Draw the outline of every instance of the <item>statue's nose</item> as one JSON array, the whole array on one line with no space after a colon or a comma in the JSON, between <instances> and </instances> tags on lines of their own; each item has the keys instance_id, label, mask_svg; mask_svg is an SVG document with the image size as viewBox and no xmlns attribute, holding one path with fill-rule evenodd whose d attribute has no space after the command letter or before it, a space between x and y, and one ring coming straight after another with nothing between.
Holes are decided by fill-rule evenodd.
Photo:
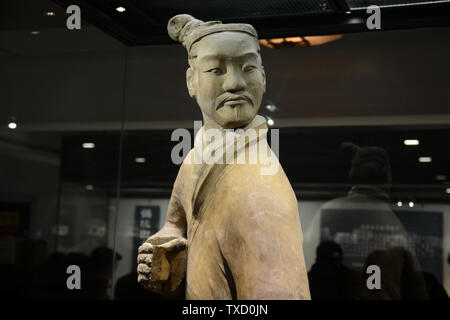
<instances>
[{"instance_id":1,"label":"statue's nose","mask_svg":"<svg viewBox=\"0 0 450 320\"><path fill-rule=\"evenodd\" d=\"M234 92L240 91L245 89L246 85L245 79L243 77L241 70L238 68L230 68L226 75L226 76L225 80L223 84L223 88L225 91Z\"/></svg>"}]
</instances>

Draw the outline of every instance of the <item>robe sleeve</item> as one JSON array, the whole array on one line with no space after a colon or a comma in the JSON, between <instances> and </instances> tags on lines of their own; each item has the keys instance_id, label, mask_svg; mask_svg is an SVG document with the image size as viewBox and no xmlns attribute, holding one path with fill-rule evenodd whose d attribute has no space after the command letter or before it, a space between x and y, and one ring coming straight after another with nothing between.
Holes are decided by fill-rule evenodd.
<instances>
[{"instance_id":1,"label":"robe sleeve","mask_svg":"<svg viewBox=\"0 0 450 320\"><path fill-rule=\"evenodd\" d=\"M187 228L186 205L186 191L188 191L190 186L189 183L189 167L183 164L180 168L179 172L175 181L169 203L164 226L156 235L161 236L175 236L185 238L187 238Z\"/></svg>"},{"instance_id":2,"label":"robe sleeve","mask_svg":"<svg viewBox=\"0 0 450 320\"><path fill-rule=\"evenodd\" d=\"M303 239L298 210L297 200L287 179L276 177L245 179L239 184L243 187L236 194L230 193L230 197L237 197L231 201L227 211L228 223L222 240L224 261L230 272L231 281L234 285L236 299L310 299L309 287L302 245Z\"/></svg>"}]
</instances>

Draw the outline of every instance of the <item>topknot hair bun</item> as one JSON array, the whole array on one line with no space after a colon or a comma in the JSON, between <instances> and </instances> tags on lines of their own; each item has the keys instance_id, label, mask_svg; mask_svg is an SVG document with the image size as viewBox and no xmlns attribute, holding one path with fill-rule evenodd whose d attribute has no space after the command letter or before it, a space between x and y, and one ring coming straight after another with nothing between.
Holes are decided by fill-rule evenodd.
<instances>
[{"instance_id":1,"label":"topknot hair bun","mask_svg":"<svg viewBox=\"0 0 450 320\"><path fill-rule=\"evenodd\" d=\"M199 25L204 23L202 21L197 19L187 14L181 14L173 17L169 20L167 28L169 36L174 40L183 43L190 30Z\"/></svg>"},{"instance_id":2,"label":"topknot hair bun","mask_svg":"<svg viewBox=\"0 0 450 320\"><path fill-rule=\"evenodd\" d=\"M172 17L168 22L167 29L170 37L174 40L182 43L187 50L189 52L193 44L209 34L228 31L244 32L257 39L258 37L255 29L251 25L239 23L223 24L219 21L212 21L204 22L193 17L193 16L186 14L182 14Z\"/></svg>"}]
</instances>

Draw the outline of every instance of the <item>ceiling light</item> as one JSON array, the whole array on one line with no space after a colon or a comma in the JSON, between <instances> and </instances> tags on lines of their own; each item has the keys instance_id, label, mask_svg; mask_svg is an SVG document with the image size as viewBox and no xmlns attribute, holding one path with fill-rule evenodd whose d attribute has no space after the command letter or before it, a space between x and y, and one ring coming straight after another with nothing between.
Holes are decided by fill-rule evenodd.
<instances>
[{"instance_id":1,"label":"ceiling light","mask_svg":"<svg viewBox=\"0 0 450 320\"><path fill-rule=\"evenodd\" d=\"M419 145L419 140L415 139L406 139L408 140L404 140L404 144L408 146L412 146Z\"/></svg>"},{"instance_id":2,"label":"ceiling light","mask_svg":"<svg viewBox=\"0 0 450 320\"><path fill-rule=\"evenodd\" d=\"M136 159L135 157L135 162L138 163L144 163L146 162L146 158L144 157L137 157Z\"/></svg>"},{"instance_id":3,"label":"ceiling light","mask_svg":"<svg viewBox=\"0 0 450 320\"><path fill-rule=\"evenodd\" d=\"M408 206L409 204L409 207L413 208L411 207L414 207L414 202L410 201L412 202L409 202Z\"/></svg>"},{"instance_id":4,"label":"ceiling light","mask_svg":"<svg viewBox=\"0 0 450 320\"><path fill-rule=\"evenodd\" d=\"M428 163L432 162L432 158L430 157L419 157L418 161L422 163Z\"/></svg>"},{"instance_id":5,"label":"ceiling light","mask_svg":"<svg viewBox=\"0 0 450 320\"><path fill-rule=\"evenodd\" d=\"M9 124L8 122L8 127L11 129L16 129L17 128L17 124L14 122L10 122Z\"/></svg>"},{"instance_id":6,"label":"ceiling light","mask_svg":"<svg viewBox=\"0 0 450 320\"><path fill-rule=\"evenodd\" d=\"M86 190L88 190L90 191L94 189L93 185L86 185L85 189L86 187Z\"/></svg>"},{"instance_id":7,"label":"ceiling light","mask_svg":"<svg viewBox=\"0 0 450 320\"><path fill-rule=\"evenodd\" d=\"M122 6L118 6L120 7L116 7L116 11L120 13L122 13L126 11L126 8Z\"/></svg>"},{"instance_id":8,"label":"ceiling light","mask_svg":"<svg viewBox=\"0 0 450 320\"><path fill-rule=\"evenodd\" d=\"M38 35L40 32L38 30L35 30L30 32L32 35Z\"/></svg>"},{"instance_id":9,"label":"ceiling light","mask_svg":"<svg viewBox=\"0 0 450 320\"><path fill-rule=\"evenodd\" d=\"M55 13L52 11L49 11L45 12L46 16L55 16Z\"/></svg>"},{"instance_id":10,"label":"ceiling light","mask_svg":"<svg viewBox=\"0 0 450 320\"><path fill-rule=\"evenodd\" d=\"M447 194L450 194L450 188L447 188L446 191Z\"/></svg>"},{"instance_id":11,"label":"ceiling light","mask_svg":"<svg viewBox=\"0 0 450 320\"><path fill-rule=\"evenodd\" d=\"M352 18L348 20L347 21L348 24L360 24L364 23L364 20L360 18L356 17Z\"/></svg>"},{"instance_id":12,"label":"ceiling light","mask_svg":"<svg viewBox=\"0 0 450 320\"><path fill-rule=\"evenodd\" d=\"M402 207L403 203L400 201L398 201L397 204L398 207Z\"/></svg>"},{"instance_id":13,"label":"ceiling light","mask_svg":"<svg viewBox=\"0 0 450 320\"><path fill-rule=\"evenodd\" d=\"M344 13L348 14L351 14L351 11L347 11Z\"/></svg>"},{"instance_id":14,"label":"ceiling light","mask_svg":"<svg viewBox=\"0 0 450 320\"><path fill-rule=\"evenodd\" d=\"M85 149L91 149L95 148L95 144L91 142L86 142L82 144L82 147Z\"/></svg>"}]
</instances>

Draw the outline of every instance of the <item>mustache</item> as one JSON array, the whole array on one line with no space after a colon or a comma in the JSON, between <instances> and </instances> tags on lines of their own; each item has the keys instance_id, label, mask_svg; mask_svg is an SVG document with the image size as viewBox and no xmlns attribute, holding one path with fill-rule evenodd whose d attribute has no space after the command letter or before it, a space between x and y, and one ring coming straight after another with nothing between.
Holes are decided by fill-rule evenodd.
<instances>
[{"instance_id":1,"label":"mustache","mask_svg":"<svg viewBox=\"0 0 450 320\"><path fill-rule=\"evenodd\" d=\"M216 101L216 110L217 110L224 106L225 103L229 101L240 100L245 100L253 105L253 101L249 95L245 94L235 94L227 92L218 97Z\"/></svg>"}]
</instances>

